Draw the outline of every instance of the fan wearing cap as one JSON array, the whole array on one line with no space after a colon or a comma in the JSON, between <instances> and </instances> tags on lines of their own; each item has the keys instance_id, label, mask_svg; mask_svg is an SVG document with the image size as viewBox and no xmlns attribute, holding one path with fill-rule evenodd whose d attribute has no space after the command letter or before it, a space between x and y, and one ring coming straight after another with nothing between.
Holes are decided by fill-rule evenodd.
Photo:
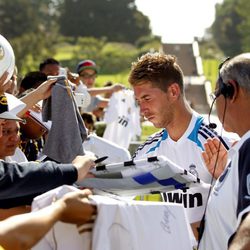
<instances>
[{"instance_id":1,"label":"fan wearing cap","mask_svg":"<svg viewBox=\"0 0 250 250\"><path fill-rule=\"evenodd\" d=\"M5 96L4 94L0 96L0 118L3 119L13 120L21 122L23 122L23 120L22 119L18 117L14 114L10 112L9 113L7 99L6 94Z\"/></svg>"},{"instance_id":2,"label":"fan wearing cap","mask_svg":"<svg viewBox=\"0 0 250 250\"><path fill-rule=\"evenodd\" d=\"M0 119L0 121L2 128L0 131L0 159L5 161L10 162L14 160L18 161L23 162L27 161L26 157L18 147L20 141L19 132L19 125L17 121L23 121L15 115L8 111L7 97L4 95L0 95L0 117L5 119ZM17 206L19 207L14 207L10 209L0 209L0 221L10 216L18 214L26 213L30 211L30 206ZM15 157L15 159L12 158Z\"/></svg>"},{"instance_id":3,"label":"fan wearing cap","mask_svg":"<svg viewBox=\"0 0 250 250\"><path fill-rule=\"evenodd\" d=\"M70 164L56 164L58 163L48 161L43 163L30 162L20 163L10 163L0 160L0 208L12 208L17 206L30 205L34 197L59 186L66 184L70 185L78 180L82 180L86 175L91 167L95 165L93 156L77 156ZM37 89L30 93L22 99L25 102L26 106L23 111L17 113L22 115L27 109L39 101L49 96L51 92L51 88L55 80L48 80L38 87ZM2 129L7 120L22 122L23 120L16 115L10 108L9 110L10 105L7 101L6 94L2 94L0 100L0 137L2 137ZM0 78L0 87L3 86L8 74L4 73Z\"/></svg>"},{"instance_id":4,"label":"fan wearing cap","mask_svg":"<svg viewBox=\"0 0 250 250\"><path fill-rule=\"evenodd\" d=\"M34 197L59 186L66 184L70 185L79 180L83 179L86 175L91 167L95 165L93 156L77 156L70 164L56 164L58 163L48 161L43 163L30 162L20 163L10 163L0 160L0 208L12 208L17 206L30 205ZM0 129L0 138L2 137L3 125L8 121L23 121L8 110L8 107L5 96L1 98Z\"/></svg>"},{"instance_id":5,"label":"fan wearing cap","mask_svg":"<svg viewBox=\"0 0 250 250\"><path fill-rule=\"evenodd\" d=\"M3 123L2 135L0 138L0 159L10 162L14 161L19 162L27 162L27 158L18 146L20 142L19 129L20 129L19 124L17 121L21 120L22 121L20 118L16 117L19 120L6 119L4 125ZM1 95L0 98L0 113L1 111L0 116L5 112L4 116L7 117L12 115L11 112L5 111L9 109L5 107L7 106L8 108L7 102L7 98L5 95Z\"/></svg>"},{"instance_id":6,"label":"fan wearing cap","mask_svg":"<svg viewBox=\"0 0 250 250\"><path fill-rule=\"evenodd\" d=\"M91 96L91 101L90 105L86 108L85 112L91 112L97 108L103 108L107 107L109 100L98 95L105 94L112 94L112 93L123 89L125 87L121 84L115 84L111 86L107 87L102 87L98 88L94 87L96 78L99 72L99 71L98 67L94 61L90 60L83 60L78 63L77 68L77 73L79 74L79 78L80 80L78 88L76 88L76 92L77 92L79 87L83 85L85 85L88 89L88 91Z\"/></svg>"}]
</instances>

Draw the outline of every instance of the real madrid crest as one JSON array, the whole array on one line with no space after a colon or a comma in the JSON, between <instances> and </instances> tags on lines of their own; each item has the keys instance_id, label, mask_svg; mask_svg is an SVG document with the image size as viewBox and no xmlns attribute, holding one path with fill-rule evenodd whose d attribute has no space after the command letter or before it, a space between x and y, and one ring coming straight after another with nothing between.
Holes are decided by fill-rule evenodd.
<instances>
[{"instance_id":1,"label":"real madrid crest","mask_svg":"<svg viewBox=\"0 0 250 250\"><path fill-rule=\"evenodd\" d=\"M5 54L4 49L0 44L0 60L2 60L3 59Z\"/></svg>"},{"instance_id":2,"label":"real madrid crest","mask_svg":"<svg viewBox=\"0 0 250 250\"><path fill-rule=\"evenodd\" d=\"M193 164L192 163L189 167L189 172L194 175L194 176L199 177L199 176L196 166Z\"/></svg>"}]
</instances>

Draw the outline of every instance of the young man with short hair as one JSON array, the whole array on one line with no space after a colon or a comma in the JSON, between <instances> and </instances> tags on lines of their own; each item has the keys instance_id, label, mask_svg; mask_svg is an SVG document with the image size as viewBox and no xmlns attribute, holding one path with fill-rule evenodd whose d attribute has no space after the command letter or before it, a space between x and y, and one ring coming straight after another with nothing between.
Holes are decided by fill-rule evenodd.
<instances>
[{"instance_id":1,"label":"young man with short hair","mask_svg":"<svg viewBox=\"0 0 250 250\"><path fill-rule=\"evenodd\" d=\"M175 56L158 53L147 53L132 64L132 68L129 77L129 81L133 88L138 105L140 106L141 114L157 128L163 128L162 130L149 137L146 142L139 146L133 158L138 159L153 156L161 155L165 156L181 167L191 172L206 183L210 184L214 179L212 175L213 170L207 168L203 161L201 153L204 149L204 144L208 138L217 137L229 150L229 144L220 137L215 130L211 129L203 116L192 110L185 97L184 88L184 76L182 71L176 60ZM203 215L207 199L208 190L200 187L194 187L187 190L178 190L162 194L163 201L181 203L185 206L190 223L196 223L192 226L197 227ZM145 199L151 199L146 196Z\"/></svg>"}]
</instances>

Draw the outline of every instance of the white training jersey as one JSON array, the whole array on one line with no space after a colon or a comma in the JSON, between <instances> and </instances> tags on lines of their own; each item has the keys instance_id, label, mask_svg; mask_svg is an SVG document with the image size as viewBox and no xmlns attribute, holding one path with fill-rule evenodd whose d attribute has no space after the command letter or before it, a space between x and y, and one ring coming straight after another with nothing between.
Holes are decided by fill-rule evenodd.
<instances>
[{"instance_id":1,"label":"white training jersey","mask_svg":"<svg viewBox=\"0 0 250 250\"><path fill-rule=\"evenodd\" d=\"M118 200L103 196L97 196L95 195L91 198L97 203L98 209L98 214L93 232L92 243L92 249L99 250L150 250L155 249L159 250L174 249L191 250L195 242L186 217L183 207L177 204L171 204L152 202L138 202L126 200Z\"/></svg>"},{"instance_id":2,"label":"white training jersey","mask_svg":"<svg viewBox=\"0 0 250 250\"><path fill-rule=\"evenodd\" d=\"M116 162L129 161L131 158L130 152L126 149L110 141L98 136L97 135L92 133L86 139L83 143L83 147L86 153L86 151L92 152L95 156L99 158L101 157L108 156L108 158L104 161L101 163L104 164L112 163Z\"/></svg>"},{"instance_id":3,"label":"white training jersey","mask_svg":"<svg viewBox=\"0 0 250 250\"><path fill-rule=\"evenodd\" d=\"M111 141L127 149L133 137L137 135L140 136L141 132L140 117L140 113L139 108L136 104L134 96L134 92L131 90L122 90L117 92L113 93L109 101L109 104L105 113L104 118L104 122L107 124L104 133L103 138Z\"/></svg>"},{"instance_id":4,"label":"white training jersey","mask_svg":"<svg viewBox=\"0 0 250 250\"><path fill-rule=\"evenodd\" d=\"M199 249L202 250L212 250L217 249L224 250L228 249L229 242L233 237L244 215L250 211L250 167L249 169L250 161L250 130L242 138L239 142L230 149L229 154L231 158L231 161L215 184L209 199L205 219L205 227Z\"/></svg>"},{"instance_id":5,"label":"white training jersey","mask_svg":"<svg viewBox=\"0 0 250 250\"><path fill-rule=\"evenodd\" d=\"M31 250L50 250L54 249L61 250L92 250L126 250L130 249L137 250L150 250L154 249L161 250L165 250L166 246L170 249L175 249L190 250L194 244L194 240L182 206L175 204L170 205L162 203L148 203L117 199L98 195L94 195L89 197L91 203L96 204L98 212L96 220L92 226L88 223L81 226L67 223L57 222L53 227ZM66 193L77 190L71 186L64 185L43 194L35 198L32 204L32 211L36 211L51 204L53 200L58 199ZM85 230L92 228L92 232Z\"/></svg>"},{"instance_id":6,"label":"white training jersey","mask_svg":"<svg viewBox=\"0 0 250 250\"><path fill-rule=\"evenodd\" d=\"M207 139L215 137L219 138L225 147L229 149L228 143L218 135L216 131L212 129L204 122L204 118L195 112L194 111L191 120L187 129L180 139L177 141L172 140L165 128L160 132L156 133L152 136L143 144L139 146L134 156L135 159L139 159L147 157L163 155L181 167L192 173L206 183L211 184L212 177L203 161L201 152L205 149L203 146ZM191 224L192 223L201 220L207 199L208 189L194 187L183 191L179 190L162 194L164 200L168 202L182 203L186 209Z\"/></svg>"},{"instance_id":7,"label":"white training jersey","mask_svg":"<svg viewBox=\"0 0 250 250\"><path fill-rule=\"evenodd\" d=\"M28 161L25 155L21 150L21 149L17 147L15 151L14 155L5 157L5 161L8 162L15 162L19 163L24 162L28 162Z\"/></svg>"},{"instance_id":8,"label":"white training jersey","mask_svg":"<svg viewBox=\"0 0 250 250\"><path fill-rule=\"evenodd\" d=\"M91 250L91 245L92 235L91 231L87 230L83 230L84 225L88 228L94 225L85 224L76 226L75 224L65 223L58 221L48 232L36 245L32 247L32 250L51 250L55 249L60 250L64 250L68 249L73 250ZM61 198L67 193L77 191L78 189L72 186L64 185L57 188L53 189L34 198L32 205L32 212L35 212L39 210L52 204L56 200Z\"/></svg>"}]
</instances>

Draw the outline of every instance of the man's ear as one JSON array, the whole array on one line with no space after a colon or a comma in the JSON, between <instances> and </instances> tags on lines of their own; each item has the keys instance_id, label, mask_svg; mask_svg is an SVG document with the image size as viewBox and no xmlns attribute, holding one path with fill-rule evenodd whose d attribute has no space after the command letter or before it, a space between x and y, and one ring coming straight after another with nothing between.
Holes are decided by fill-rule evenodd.
<instances>
[{"instance_id":1,"label":"man's ear","mask_svg":"<svg viewBox=\"0 0 250 250\"><path fill-rule=\"evenodd\" d=\"M181 92L180 90L180 86L176 83L172 83L168 88L168 90L171 96L172 97L176 99L179 98Z\"/></svg>"},{"instance_id":2,"label":"man's ear","mask_svg":"<svg viewBox=\"0 0 250 250\"><path fill-rule=\"evenodd\" d=\"M229 85L231 90L231 94L230 98L232 102L234 102L238 95L239 89L239 84L234 80L230 80L228 81L228 85Z\"/></svg>"}]
</instances>

